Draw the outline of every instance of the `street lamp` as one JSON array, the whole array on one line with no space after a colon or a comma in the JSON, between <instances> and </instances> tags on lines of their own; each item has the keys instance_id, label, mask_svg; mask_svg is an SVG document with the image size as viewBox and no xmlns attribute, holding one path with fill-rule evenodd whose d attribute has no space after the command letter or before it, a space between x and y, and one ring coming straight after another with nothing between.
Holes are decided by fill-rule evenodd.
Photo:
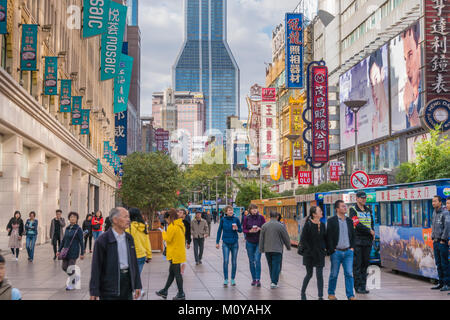
<instances>
[{"instance_id":1,"label":"street lamp","mask_svg":"<svg viewBox=\"0 0 450 320\"><path fill-rule=\"evenodd\" d=\"M294 145L297 140L302 136L300 135L295 134L291 134L286 136L286 138L291 142L292 146L292 161L293 179L294 183L293 188L293 194L295 197L295 187L296 183L295 168L294 149Z\"/></svg>"},{"instance_id":2,"label":"street lamp","mask_svg":"<svg viewBox=\"0 0 450 320\"><path fill-rule=\"evenodd\" d=\"M352 111L354 115L355 127L354 131L355 133L355 158L354 171L358 170L359 168L358 142L357 135L358 131L357 120L357 115L359 111L363 106L367 104L368 100L350 100L348 101L344 101L344 104Z\"/></svg>"},{"instance_id":3,"label":"street lamp","mask_svg":"<svg viewBox=\"0 0 450 320\"><path fill-rule=\"evenodd\" d=\"M228 171L225 171L226 187L226 205L228 205L228 176L230 172L231 171L226 170Z\"/></svg>"},{"instance_id":4,"label":"street lamp","mask_svg":"<svg viewBox=\"0 0 450 320\"><path fill-rule=\"evenodd\" d=\"M216 179L216 212L218 212L218 178L220 177L216 176L213 178Z\"/></svg>"}]
</instances>

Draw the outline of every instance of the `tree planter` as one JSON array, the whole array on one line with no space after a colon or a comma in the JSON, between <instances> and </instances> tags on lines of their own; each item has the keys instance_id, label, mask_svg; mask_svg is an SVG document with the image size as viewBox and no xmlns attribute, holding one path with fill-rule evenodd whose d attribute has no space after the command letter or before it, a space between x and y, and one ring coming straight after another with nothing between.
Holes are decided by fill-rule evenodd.
<instances>
[{"instance_id":1,"label":"tree planter","mask_svg":"<svg viewBox=\"0 0 450 320\"><path fill-rule=\"evenodd\" d=\"M152 251L153 252L162 252L163 250L163 243L162 232L159 230L152 230L150 231L149 232L149 237L151 245Z\"/></svg>"}]
</instances>

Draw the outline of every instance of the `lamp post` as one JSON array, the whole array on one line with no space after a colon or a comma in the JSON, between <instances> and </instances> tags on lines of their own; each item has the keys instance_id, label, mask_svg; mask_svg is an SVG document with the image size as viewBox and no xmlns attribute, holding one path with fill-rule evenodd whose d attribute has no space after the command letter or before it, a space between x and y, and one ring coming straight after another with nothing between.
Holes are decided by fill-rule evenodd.
<instances>
[{"instance_id":1,"label":"lamp post","mask_svg":"<svg viewBox=\"0 0 450 320\"><path fill-rule=\"evenodd\" d=\"M295 190L296 182L295 169L294 146L295 142L302 136L300 135L294 134L291 134L286 136L286 138L291 142L292 146L292 161L293 179L294 184L293 187L293 194L295 197Z\"/></svg>"},{"instance_id":2,"label":"lamp post","mask_svg":"<svg viewBox=\"0 0 450 320\"><path fill-rule=\"evenodd\" d=\"M358 132L357 115L360 109L367 104L368 100L351 100L347 101L344 101L344 104L353 112L354 116L354 120L355 126L354 124L355 140L355 158L354 171L358 170L359 169L359 165L358 144L358 136L357 134Z\"/></svg>"},{"instance_id":3,"label":"lamp post","mask_svg":"<svg viewBox=\"0 0 450 320\"><path fill-rule=\"evenodd\" d=\"M229 171L225 171L226 187L226 205L228 205L228 177Z\"/></svg>"},{"instance_id":4,"label":"lamp post","mask_svg":"<svg viewBox=\"0 0 450 320\"><path fill-rule=\"evenodd\" d=\"M218 198L218 176L213 177L216 179L216 212L218 212L218 202L217 204Z\"/></svg>"}]
</instances>

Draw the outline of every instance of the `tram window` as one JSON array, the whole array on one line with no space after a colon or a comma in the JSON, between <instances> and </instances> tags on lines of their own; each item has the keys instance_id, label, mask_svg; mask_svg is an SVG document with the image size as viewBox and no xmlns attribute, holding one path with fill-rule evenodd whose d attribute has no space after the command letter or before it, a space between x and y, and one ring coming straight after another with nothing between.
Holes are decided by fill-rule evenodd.
<instances>
[{"instance_id":1,"label":"tram window","mask_svg":"<svg viewBox=\"0 0 450 320\"><path fill-rule=\"evenodd\" d=\"M392 213L393 219L392 219L394 227L395 226L401 226L402 224L402 207L401 203L392 203L391 207L392 209Z\"/></svg>"},{"instance_id":2,"label":"tram window","mask_svg":"<svg viewBox=\"0 0 450 320\"><path fill-rule=\"evenodd\" d=\"M411 204L412 225L414 227L422 227L424 226L422 220L422 201L412 201Z\"/></svg>"},{"instance_id":3,"label":"tram window","mask_svg":"<svg viewBox=\"0 0 450 320\"><path fill-rule=\"evenodd\" d=\"M387 225L389 225L389 221L387 220L387 216L386 203L382 203L381 205L380 203L380 217L381 219L380 224Z\"/></svg>"},{"instance_id":4,"label":"tram window","mask_svg":"<svg viewBox=\"0 0 450 320\"><path fill-rule=\"evenodd\" d=\"M372 207L374 218L374 223L378 225L381 224L381 219L379 207L378 205L373 205Z\"/></svg>"},{"instance_id":5,"label":"tram window","mask_svg":"<svg viewBox=\"0 0 450 320\"><path fill-rule=\"evenodd\" d=\"M408 201L404 201L402 202L403 206L403 216L402 218L404 227L405 226L410 226L410 202Z\"/></svg>"},{"instance_id":6,"label":"tram window","mask_svg":"<svg viewBox=\"0 0 450 320\"><path fill-rule=\"evenodd\" d=\"M430 203L432 203L428 200L424 200L423 203L423 209L422 214L423 226L427 228L431 226L430 223L431 212L430 207L431 209Z\"/></svg>"}]
</instances>

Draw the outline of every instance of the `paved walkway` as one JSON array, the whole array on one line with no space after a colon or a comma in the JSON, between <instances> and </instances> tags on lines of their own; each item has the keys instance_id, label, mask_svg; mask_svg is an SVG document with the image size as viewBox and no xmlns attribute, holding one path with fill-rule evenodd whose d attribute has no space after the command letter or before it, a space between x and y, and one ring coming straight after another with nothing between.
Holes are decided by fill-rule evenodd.
<instances>
[{"instance_id":1,"label":"paved walkway","mask_svg":"<svg viewBox=\"0 0 450 320\"><path fill-rule=\"evenodd\" d=\"M278 289L270 289L267 261L262 256L262 287L258 288L250 286L251 280L244 240L241 239L238 257L238 269L236 279L237 287L223 288L222 259L222 250L215 249L215 233L218 225L213 226L214 236L205 242L205 251L202 265L196 266L192 247L187 252L188 261L184 276L184 286L187 298L191 300L210 300L214 299L225 300L286 300L299 299L301 283L306 272L300 257L296 252L296 247L284 254L282 271ZM61 270L61 261L52 261L53 253L50 243L36 247L34 263L28 263L26 249L22 250L17 263L11 254L6 256L7 264L7 276L15 286L21 290L24 300L78 300L89 299L88 289L90 274L91 254L87 254L85 260L78 260L77 264L81 270L81 290L65 292L65 283L68 276ZM398 275L386 269L382 269L381 276L381 288L372 290L369 295L357 295L357 299L365 300L424 299L438 300L442 299L450 300L450 296L445 293L437 292L430 290L431 285L430 281L417 279L402 275ZM153 293L164 286L168 273L168 264L160 253L154 253L152 261L144 266L143 277L143 287L149 293L145 298L151 300L161 299ZM343 272L341 267L336 294L339 299L346 299ZM317 300L317 290L315 276L310 282L307 292L308 299ZM324 291L326 299L329 273L329 259L327 259L324 274ZM175 281L169 291L169 300L176 294L176 286Z\"/></svg>"}]
</instances>

